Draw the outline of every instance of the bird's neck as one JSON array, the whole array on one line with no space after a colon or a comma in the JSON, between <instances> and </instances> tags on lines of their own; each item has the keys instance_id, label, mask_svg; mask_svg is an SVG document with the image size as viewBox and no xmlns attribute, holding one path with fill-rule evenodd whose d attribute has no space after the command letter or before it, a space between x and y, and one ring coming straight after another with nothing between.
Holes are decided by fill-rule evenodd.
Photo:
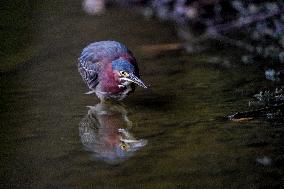
<instances>
[{"instance_id":1,"label":"bird's neck","mask_svg":"<svg viewBox=\"0 0 284 189\"><path fill-rule=\"evenodd\" d=\"M115 73L113 72L111 64L107 64L104 68L103 72L100 75L101 89L103 92L107 92L116 93L121 91L121 89L117 86L119 85L119 81Z\"/></svg>"}]
</instances>

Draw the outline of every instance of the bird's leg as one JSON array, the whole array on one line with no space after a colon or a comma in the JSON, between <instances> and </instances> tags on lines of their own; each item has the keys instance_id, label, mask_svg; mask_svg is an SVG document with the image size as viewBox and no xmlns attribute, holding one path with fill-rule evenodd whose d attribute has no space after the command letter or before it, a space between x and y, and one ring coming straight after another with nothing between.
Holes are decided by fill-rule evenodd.
<instances>
[{"instance_id":1,"label":"bird's leg","mask_svg":"<svg viewBox=\"0 0 284 189\"><path fill-rule=\"evenodd\" d=\"M87 92L84 94L88 94L87 95L95 93L95 90L92 90Z\"/></svg>"}]
</instances>

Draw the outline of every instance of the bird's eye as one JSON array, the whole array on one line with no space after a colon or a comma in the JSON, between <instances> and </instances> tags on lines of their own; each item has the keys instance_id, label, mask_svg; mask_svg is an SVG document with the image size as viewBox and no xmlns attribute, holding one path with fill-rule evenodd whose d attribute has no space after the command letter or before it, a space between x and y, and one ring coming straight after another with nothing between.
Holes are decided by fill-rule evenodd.
<instances>
[{"instance_id":1,"label":"bird's eye","mask_svg":"<svg viewBox=\"0 0 284 189\"><path fill-rule=\"evenodd\" d=\"M121 143L120 146L121 149L123 150L127 150L127 145L125 143Z\"/></svg>"},{"instance_id":2,"label":"bird's eye","mask_svg":"<svg viewBox=\"0 0 284 189\"><path fill-rule=\"evenodd\" d=\"M126 71L120 71L120 75L126 77L130 76L129 75Z\"/></svg>"}]
</instances>

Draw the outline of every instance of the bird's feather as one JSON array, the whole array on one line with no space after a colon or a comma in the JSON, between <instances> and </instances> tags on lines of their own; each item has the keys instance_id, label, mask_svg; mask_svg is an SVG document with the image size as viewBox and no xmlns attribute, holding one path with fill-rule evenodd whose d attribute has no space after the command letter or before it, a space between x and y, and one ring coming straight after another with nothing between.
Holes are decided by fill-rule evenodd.
<instances>
[{"instance_id":1,"label":"bird's feather","mask_svg":"<svg viewBox=\"0 0 284 189\"><path fill-rule=\"evenodd\" d=\"M127 48L126 46L122 44L115 41L102 41L98 42L92 43L85 48L83 50L79 59L78 66L78 70L83 79L91 90L95 89L99 82L99 75L100 71L102 68L103 64L108 63L106 62L111 62L120 58L123 58L127 60L132 64L133 64L137 71L138 73L138 68L136 62L136 61L132 54Z\"/></svg>"}]
</instances>

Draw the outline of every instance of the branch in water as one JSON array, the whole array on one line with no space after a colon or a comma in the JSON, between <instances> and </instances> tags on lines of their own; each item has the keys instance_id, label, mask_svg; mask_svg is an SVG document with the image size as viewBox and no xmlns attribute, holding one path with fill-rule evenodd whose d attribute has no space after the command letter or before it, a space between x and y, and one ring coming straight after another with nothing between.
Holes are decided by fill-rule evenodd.
<instances>
[{"instance_id":1,"label":"branch in water","mask_svg":"<svg viewBox=\"0 0 284 189\"><path fill-rule=\"evenodd\" d=\"M244 27L253 23L265 20L274 16L276 16L284 12L284 8L280 9L280 10L270 13L267 14L261 13L243 18L242 17L229 23L214 25L215 26L210 26L207 28L207 32L210 33L221 33L230 32L230 31L235 29Z\"/></svg>"},{"instance_id":2,"label":"branch in water","mask_svg":"<svg viewBox=\"0 0 284 189\"><path fill-rule=\"evenodd\" d=\"M263 117L264 115L264 114L284 108L284 103L279 103L281 104L277 104L267 107L254 110L251 111L237 112L231 115L225 116L230 120L238 120L246 118L253 119L251 118Z\"/></svg>"}]
</instances>

